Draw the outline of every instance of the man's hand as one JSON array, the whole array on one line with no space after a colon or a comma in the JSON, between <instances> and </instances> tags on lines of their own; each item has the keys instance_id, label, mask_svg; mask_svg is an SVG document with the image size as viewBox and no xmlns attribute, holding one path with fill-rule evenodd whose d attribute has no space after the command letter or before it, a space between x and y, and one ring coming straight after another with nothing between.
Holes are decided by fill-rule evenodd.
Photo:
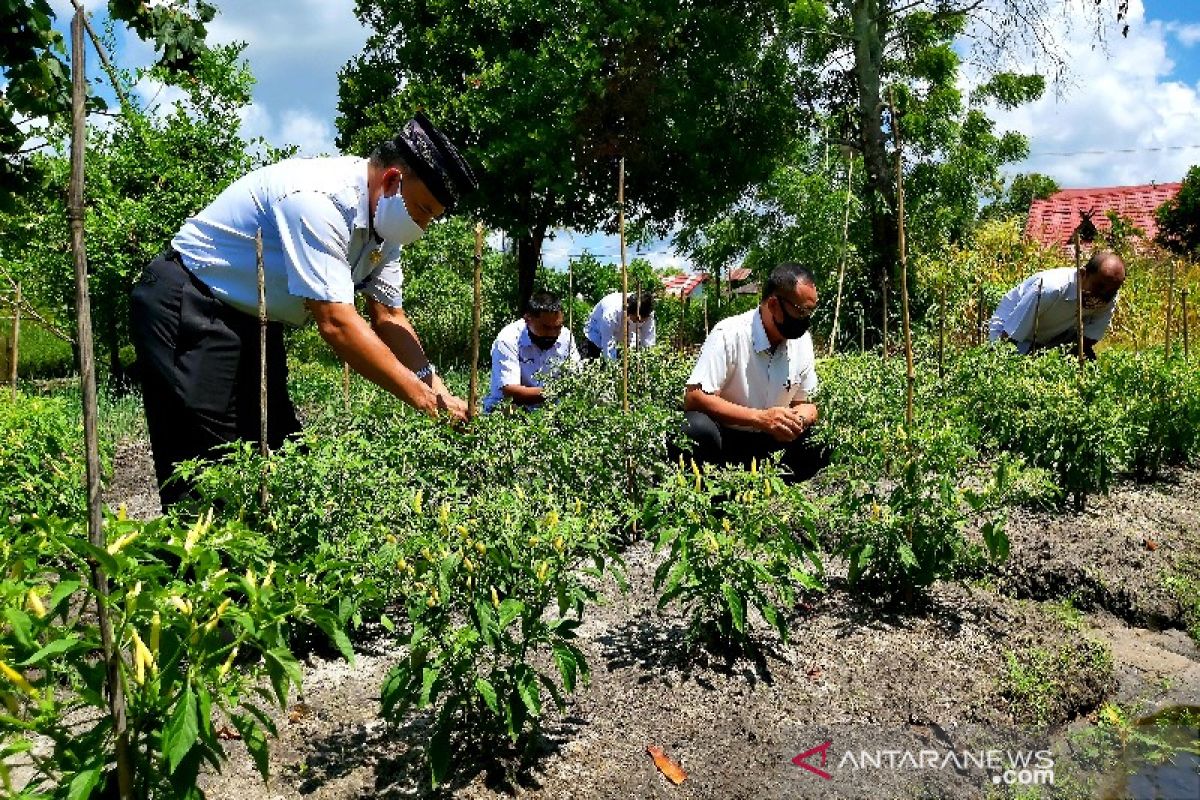
<instances>
[{"instance_id":1,"label":"man's hand","mask_svg":"<svg viewBox=\"0 0 1200 800\"><path fill-rule=\"evenodd\" d=\"M797 408L779 407L773 407L759 411L756 425L759 429L769 434L778 441L785 442L790 442L802 435L808 426L808 420Z\"/></svg>"},{"instance_id":2,"label":"man's hand","mask_svg":"<svg viewBox=\"0 0 1200 800\"><path fill-rule=\"evenodd\" d=\"M445 416L452 424L457 425L467 422L469 409L467 402L452 394L446 392L437 394L437 404L438 416Z\"/></svg>"}]
</instances>

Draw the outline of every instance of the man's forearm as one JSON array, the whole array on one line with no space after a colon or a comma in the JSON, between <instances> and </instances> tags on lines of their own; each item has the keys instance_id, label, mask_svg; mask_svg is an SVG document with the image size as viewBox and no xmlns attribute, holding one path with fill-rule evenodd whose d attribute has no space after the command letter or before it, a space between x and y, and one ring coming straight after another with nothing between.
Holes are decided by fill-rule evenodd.
<instances>
[{"instance_id":1,"label":"man's forearm","mask_svg":"<svg viewBox=\"0 0 1200 800\"><path fill-rule=\"evenodd\" d=\"M389 309L370 303L368 308L371 318L371 327L402 364L414 372L418 372L430 364L414 328L402 309ZM448 393L439 376L432 372L421 379L437 393Z\"/></svg>"},{"instance_id":2,"label":"man's forearm","mask_svg":"<svg viewBox=\"0 0 1200 800\"><path fill-rule=\"evenodd\" d=\"M706 414L720 424L728 426L733 425L747 427L760 428L761 411L734 403L717 395L707 393L698 387L686 390L684 405L685 411L699 411Z\"/></svg>"},{"instance_id":3,"label":"man's forearm","mask_svg":"<svg viewBox=\"0 0 1200 800\"><path fill-rule=\"evenodd\" d=\"M438 407L437 394L400 362L395 353L350 304L322 303L310 303L321 336L341 359L362 376L423 412L435 414Z\"/></svg>"},{"instance_id":4,"label":"man's forearm","mask_svg":"<svg viewBox=\"0 0 1200 800\"><path fill-rule=\"evenodd\" d=\"M524 406L540 404L544 398L543 391L540 387L529 387L518 384L510 384L502 387L501 390L504 395L512 400L515 404Z\"/></svg>"}]
</instances>

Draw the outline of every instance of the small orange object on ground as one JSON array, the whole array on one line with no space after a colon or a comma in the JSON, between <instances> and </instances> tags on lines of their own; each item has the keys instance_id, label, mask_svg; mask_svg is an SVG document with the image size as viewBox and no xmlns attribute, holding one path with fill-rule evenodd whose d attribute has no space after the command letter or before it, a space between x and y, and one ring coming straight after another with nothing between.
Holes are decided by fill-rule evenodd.
<instances>
[{"instance_id":1,"label":"small orange object on ground","mask_svg":"<svg viewBox=\"0 0 1200 800\"><path fill-rule=\"evenodd\" d=\"M687 775L679 764L666 755L662 749L653 745L649 745L646 749L653 759L656 766L669 780L676 785L680 784L686 779Z\"/></svg>"}]
</instances>

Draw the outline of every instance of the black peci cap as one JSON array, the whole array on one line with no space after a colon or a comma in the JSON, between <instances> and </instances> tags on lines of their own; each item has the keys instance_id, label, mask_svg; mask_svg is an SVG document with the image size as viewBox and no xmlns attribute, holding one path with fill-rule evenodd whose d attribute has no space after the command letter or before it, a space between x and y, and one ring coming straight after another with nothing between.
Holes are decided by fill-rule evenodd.
<instances>
[{"instance_id":1,"label":"black peci cap","mask_svg":"<svg viewBox=\"0 0 1200 800\"><path fill-rule=\"evenodd\" d=\"M434 196L448 211L454 207L462 196L478 188L478 183L469 165L450 141L422 112L418 112L403 128L393 141L405 160Z\"/></svg>"}]
</instances>

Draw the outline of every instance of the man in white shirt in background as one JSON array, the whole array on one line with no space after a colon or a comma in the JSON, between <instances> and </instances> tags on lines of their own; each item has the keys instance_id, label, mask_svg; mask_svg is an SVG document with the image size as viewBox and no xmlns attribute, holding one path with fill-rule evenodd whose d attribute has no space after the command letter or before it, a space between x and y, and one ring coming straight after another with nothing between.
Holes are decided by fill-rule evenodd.
<instances>
[{"instance_id":1,"label":"man in white shirt in background","mask_svg":"<svg viewBox=\"0 0 1200 800\"><path fill-rule=\"evenodd\" d=\"M160 495L165 508L191 491L183 482L167 483L179 461L209 456L224 443L259 439L259 334L255 237L261 229L268 325L267 364L269 445L277 447L300 428L288 391L282 325L302 326L311 316L328 345L357 372L425 414L466 419L466 403L449 392L430 363L402 307L401 247L419 239L432 221L478 185L473 174L453 144L420 113L393 139L381 143L369 157L290 159L255 170L228 186L211 204L186 221L166 252L149 264L131 295L131 323ZM353 305L356 292L366 296L369 324Z\"/></svg>"},{"instance_id":2,"label":"man in white shirt in background","mask_svg":"<svg viewBox=\"0 0 1200 800\"><path fill-rule=\"evenodd\" d=\"M593 359L601 356L612 361L620 357L619 348L626 315L628 315L629 329L627 346L634 348L652 347L656 341L656 330L654 312L654 298L652 292L644 290L639 293L629 293L623 305L621 292L613 292L606 296L593 308L585 328L585 338L582 344L582 356L586 359Z\"/></svg>"},{"instance_id":3,"label":"man in white shirt in background","mask_svg":"<svg viewBox=\"0 0 1200 800\"><path fill-rule=\"evenodd\" d=\"M1077 312L1078 291L1082 286L1084 351L1086 358L1095 359L1094 345L1106 334L1114 312L1118 293L1125 279L1126 270L1121 258L1111 251L1096 251L1083 268L1064 267L1040 272L1023 281L1004 295L989 323L989 340L994 341L1012 341L1020 353L1028 354L1052 347L1078 345Z\"/></svg>"},{"instance_id":4,"label":"man in white shirt in background","mask_svg":"<svg viewBox=\"0 0 1200 800\"><path fill-rule=\"evenodd\" d=\"M691 456L699 462L749 464L753 458L760 460L783 450L782 461L796 481L806 479L828 463L825 453L810 440L809 432L819 417L813 398L818 386L812 340L808 330L817 302L817 290L811 273L798 263L784 263L775 267L765 284L759 307L719 322L708 335L685 389L686 434L692 445Z\"/></svg>"},{"instance_id":5,"label":"man in white shirt in background","mask_svg":"<svg viewBox=\"0 0 1200 800\"><path fill-rule=\"evenodd\" d=\"M532 410L544 401L543 387L546 380L559 374L564 365L581 361L571 333L563 324L564 318L561 300L551 292L536 292L530 298L523 318L512 322L500 331L491 349L492 362L490 390L482 405L486 414L492 412L506 399L516 406Z\"/></svg>"}]
</instances>

